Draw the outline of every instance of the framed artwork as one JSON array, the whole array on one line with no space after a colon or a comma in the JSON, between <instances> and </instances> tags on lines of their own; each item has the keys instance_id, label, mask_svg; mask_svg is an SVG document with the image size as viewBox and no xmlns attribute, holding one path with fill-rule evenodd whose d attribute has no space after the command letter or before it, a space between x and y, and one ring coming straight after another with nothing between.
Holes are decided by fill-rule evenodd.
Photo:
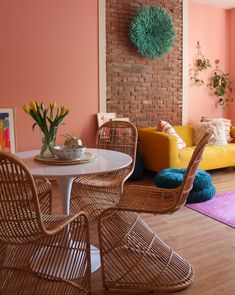
<instances>
[{"instance_id":1,"label":"framed artwork","mask_svg":"<svg viewBox=\"0 0 235 295\"><path fill-rule=\"evenodd\" d=\"M116 113L98 113L97 116L98 123L98 127L99 127L108 121L116 118Z\"/></svg>"},{"instance_id":2,"label":"framed artwork","mask_svg":"<svg viewBox=\"0 0 235 295\"><path fill-rule=\"evenodd\" d=\"M0 108L0 150L12 153L15 153L16 149L15 144L15 137L14 118L14 109L12 108Z\"/></svg>"}]
</instances>

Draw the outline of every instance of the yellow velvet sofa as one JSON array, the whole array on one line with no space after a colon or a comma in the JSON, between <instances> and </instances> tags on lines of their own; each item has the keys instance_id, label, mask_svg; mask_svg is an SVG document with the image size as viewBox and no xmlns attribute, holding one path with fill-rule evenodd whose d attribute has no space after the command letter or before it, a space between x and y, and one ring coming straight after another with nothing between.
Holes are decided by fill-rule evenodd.
<instances>
[{"instance_id":1,"label":"yellow velvet sofa","mask_svg":"<svg viewBox=\"0 0 235 295\"><path fill-rule=\"evenodd\" d=\"M177 147L177 137L158 131L156 127L150 128L138 128L139 140L138 149L142 156L144 168L157 172L167 168L186 168L192 155L195 146L193 144L193 137L194 133L193 126L174 126L176 131L186 143L187 147L180 150ZM199 166L200 169L208 170L233 166L235 166L235 127L231 127L231 132L232 142L224 146L207 146L204 151L203 158Z\"/></svg>"}]
</instances>

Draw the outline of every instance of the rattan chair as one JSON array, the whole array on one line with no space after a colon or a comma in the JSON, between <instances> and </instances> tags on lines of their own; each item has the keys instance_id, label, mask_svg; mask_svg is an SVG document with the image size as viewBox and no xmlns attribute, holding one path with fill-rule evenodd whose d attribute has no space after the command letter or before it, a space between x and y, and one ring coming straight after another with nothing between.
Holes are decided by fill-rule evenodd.
<instances>
[{"instance_id":1,"label":"rattan chair","mask_svg":"<svg viewBox=\"0 0 235 295\"><path fill-rule=\"evenodd\" d=\"M38 196L40 208L41 212L47 214L51 214L52 206L52 189L51 184L46 178L40 177L36 177L34 178L35 182L36 190Z\"/></svg>"},{"instance_id":2,"label":"rattan chair","mask_svg":"<svg viewBox=\"0 0 235 295\"><path fill-rule=\"evenodd\" d=\"M0 294L21 294L25 295L38 294L88 294L90 291L90 250L88 220L84 213L79 213L75 215L63 216L57 216L41 213L39 201L37 192L42 192L41 196L45 196L44 183L44 179L40 185L38 180L36 180L38 187L35 186L35 182L27 168L21 161L14 156L0 151Z\"/></svg>"},{"instance_id":3,"label":"rattan chair","mask_svg":"<svg viewBox=\"0 0 235 295\"><path fill-rule=\"evenodd\" d=\"M132 123L124 121L109 121L100 127L97 134L96 147L100 149L114 150L128 154L132 157L133 161L128 167L116 171L94 175L80 176L75 179L72 186L70 206L72 212L78 212L81 210L87 213L89 219L92 220L96 218L103 210L117 204L123 191L123 185L125 181L133 172L135 164L137 141L137 129Z\"/></svg>"},{"instance_id":4,"label":"rattan chair","mask_svg":"<svg viewBox=\"0 0 235 295\"><path fill-rule=\"evenodd\" d=\"M163 189L154 187L133 185L126 188L118 205L112 208L106 209L100 216L98 220L98 228L102 268L103 287L108 288L134 289L143 290L170 291L176 291L187 287L193 282L194 276L194 272L192 266L162 241L145 223L137 213L167 214L176 211L184 204L193 185L195 174L203 153L204 148L209 139L210 135L206 134L196 148L189 164L182 184L178 188L172 189Z\"/></svg>"}]
</instances>

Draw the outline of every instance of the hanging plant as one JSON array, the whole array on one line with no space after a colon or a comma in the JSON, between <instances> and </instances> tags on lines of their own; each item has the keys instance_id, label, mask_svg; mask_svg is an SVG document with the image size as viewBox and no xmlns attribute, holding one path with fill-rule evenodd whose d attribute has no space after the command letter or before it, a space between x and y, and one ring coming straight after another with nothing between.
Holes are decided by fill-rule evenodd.
<instances>
[{"instance_id":1,"label":"hanging plant","mask_svg":"<svg viewBox=\"0 0 235 295\"><path fill-rule=\"evenodd\" d=\"M193 67L192 72L190 79L191 80L192 80L195 85L200 86L204 84L204 82L200 75L201 72L208 69L210 66L211 68L211 64L208 58L207 60L201 52L201 49L199 41L197 43L197 48L198 52L194 59Z\"/></svg>"},{"instance_id":2,"label":"hanging plant","mask_svg":"<svg viewBox=\"0 0 235 295\"><path fill-rule=\"evenodd\" d=\"M167 12L167 11L158 6L146 6L137 14L131 24L130 33L130 39L137 49L140 54L146 57L153 58L151 59L160 57L164 55L171 50L175 33L174 26L171 17Z\"/></svg>"},{"instance_id":3,"label":"hanging plant","mask_svg":"<svg viewBox=\"0 0 235 295\"><path fill-rule=\"evenodd\" d=\"M206 59L204 57L196 59L195 65L197 70L197 71L201 71L205 70L209 67L211 67L211 65L209 59Z\"/></svg>"},{"instance_id":4,"label":"hanging plant","mask_svg":"<svg viewBox=\"0 0 235 295\"><path fill-rule=\"evenodd\" d=\"M216 65L216 69L213 73L209 79L209 87L213 92L213 94L217 96L219 105L220 105L225 108L228 104L229 102L233 101L233 98L229 97L232 92L232 83L230 79L229 74L227 74L222 71L218 68L219 60L217 60L215 61Z\"/></svg>"}]
</instances>

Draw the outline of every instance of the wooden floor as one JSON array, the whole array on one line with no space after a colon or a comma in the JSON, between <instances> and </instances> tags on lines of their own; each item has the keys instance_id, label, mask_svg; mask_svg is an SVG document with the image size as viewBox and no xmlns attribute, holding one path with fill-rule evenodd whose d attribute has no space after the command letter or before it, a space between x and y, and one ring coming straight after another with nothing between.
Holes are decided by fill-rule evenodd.
<instances>
[{"instance_id":1,"label":"wooden floor","mask_svg":"<svg viewBox=\"0 0 235 295\"><path fill-rule=\"evenodd\" d=\"M191 287L177 293L184 295L235 295L235 230L223 224L194 211L183 206L178 212L171 215L159 216L143 215L144 219L159 236L170 246L183 257L191 262L195 270L195 281ZM235 191L235 169L227 169L212 171L213 182L217 189L217 194L231 191ZM103 290L102 285L100 270L92 274L92 295L113 295L136 294L136 291ZM96 223L91 224L91 242L98 247L96 231ZM54 213L59 213L61 209L59 197L55 194L54 201ZM151 174L148 174L143 181L137 183L143 184L153 185L153 179ZM149 292L141 292L137 294L149 294ZM160 295L167 293L156 292ZM130 181L127 185L131 184Z\"/></svg>"}]
</instances>

